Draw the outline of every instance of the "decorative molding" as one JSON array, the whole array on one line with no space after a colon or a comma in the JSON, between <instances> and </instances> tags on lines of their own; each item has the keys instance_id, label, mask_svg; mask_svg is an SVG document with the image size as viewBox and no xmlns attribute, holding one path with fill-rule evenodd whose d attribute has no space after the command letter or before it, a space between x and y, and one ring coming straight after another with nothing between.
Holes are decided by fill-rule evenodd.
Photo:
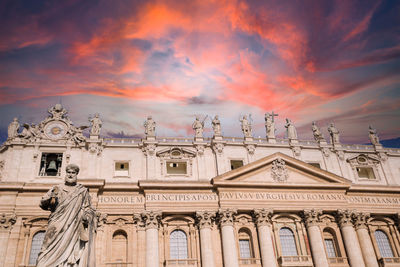
<instances>
[{"instance_id":1,"label":"decorative molding","mask_svg":"<svg viewBox=\"0 0 400 267\"><path fill-rule=\"evenodd\" d=\"M356 229L367 229L367 222L370 217L370 213L358 212L356 213L354 213L354 217L355 225Z\"/></svg>"},{"instance_id":2,"label":"decorative molding","mask_svg":"<svg viewBox=\"0 0 400 267\"><path fill-rule=\"evenodd\" d=\"M237 213L237 210L235 209L219 209L218 213L218 217L220 225L223 226L229 225L233 225L234 221L234 218Z\"/></svg>"},{"instance_id":3,"label":"decorative molding","mask_svg":"<svg viewBox=\"0 0 400 267\"><path fill-rule=\"evenodd\" d=\"M205 146L203 145L196 145L195 147L198 155L202 156L203 155L204 155Z\"/></svg>"},{"instance_id":4,"label":"decorative molding","mask_svg":"<svg viewBox=\"0 0 400 267\"><path fill-rule=\"evenodd\" d=\"M7 230L11 229L12 225L14 225L16 221L16 215L14 214L7 214L3 213L1 214L0 215L0 230Z\"/></svg>"},{"instance_id":5,"label":"decorative molding","mask_svg":"<svg viewBox=\"0 0 400 267\"><path fill-rule=\"evenodd\" d=\"M144 154L144 155L149 156L153 156L155 155L156 145L157 144L144 144L143 148L142 146L142 150Z\"/></svg>"},{"instance_id":6,"label":"decorative molding","mask_svg":"<svg viewBox=\"0 0 400 267\"><path fill-rule=\"evenodd\" d=\"M342 227L349 226L353 226L354 211L348 210L349 209L341 210L341 209L337 211L337 216L338 222L341 228Z\"/></svg>"},{"instance_id":7,"label":"decorative molding","mask_svg":"<svg viewBox=\"0 0 400 267\"><path fill-rule=\"evenodd\" d=\"M272 224L272 220L271 220L273 213L273 209L266 209L262 208L264 209L254 209L253 212L253 216L257 226L271 225Z\"/></svg>"},{"instance_id":8,"label":"decorative molding","mask_svg":"<svg viewBox=\"0 0 400 267\"><path fill-rule=\"evenodd\" d=\"M322 152L325 157L329 157L330 156L330 152L329 148L324 147L323 149L322 147Z\"/></svg>"},{"instance_id":9,"label":"decorative molding","mask_svg":"<svg viewBox=\"0 0 400 267\"><path fill-rule=\"evenodd\" d=\"M254 144L249 144L245 146L247 147L246 148L248 152L250 155L254 155L256 147Z\"/></svg>"},{"instance_id":10,"label":"decorative molding","mask_svg":"<svg viewBox=\"0 0 400 267\"><path fill-rule=\"evenodd\" d=\"M318 209L307 209L303 211L303 215L305 220L306 226L309 227L317 225L321 220L320 221L320 217L322 214L322 210Z\"/></svg>"},{"instance_id":11,"label":"decorative molding","mask_svg":"<svg viewBox=\"0 0 400 267\"><path fill-rule=\"evenodd\" d=\"M162 214L162 212L158 211L146 211L141 213L141 217L145 225L146 229L158 229Z\"/></svg>"},{"instance_id":12,"label":"decorative molding","mask_svg":"<svg viewBox=\"0 0 400 267\"><path fill-rule=\"evenodd\" d=\"M274 181L281 182L285 182L288 180L289 176L284 159L278 158L272 162L271 175Z\"/></svg>"},{"instance_id":13,"label":"decorative molding","mask_svg":"<svg viewBox=\"0 0 400 267\"><path fill-rule=\"evenodd\" d=\"M223 152L224 148L224 144L222 143L214 143L212 147L214 152L218 155L221 155Z\"/></svg>"},{"instance_id":14,"label":"decorative molding","mask_svg":"<svg viewBox=\"0 0 400 267\"><path fill-rule=\"evenodd\" d=\"M197 212L196 213L196 218L200 229L205 228L211 228L212 226L213 221L215 220L216 212L208 211L199 211Z\"/></svg>"}]
</instances>

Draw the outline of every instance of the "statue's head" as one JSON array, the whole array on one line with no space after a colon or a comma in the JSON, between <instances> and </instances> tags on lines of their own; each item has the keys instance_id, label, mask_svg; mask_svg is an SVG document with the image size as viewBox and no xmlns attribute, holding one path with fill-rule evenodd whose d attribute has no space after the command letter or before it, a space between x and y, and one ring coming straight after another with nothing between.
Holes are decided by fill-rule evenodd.
<instances>
[{"instance_id":1,"label":"statue's head","mask_svg":"<svg viewBox=\"0 0 400 267\"><path fill-rule=\"evenodd\" d=\"M18 118L16 117L12 120L15 122L19 121L18 120Z\"/></svg>"},{"instance_id":2,"label":"statue's head","mask_svg":"<svg viewBox=\"0 0 400 267\"><path fill-rule=\"evenodd\" d=\"M54 109L57 111L61 111L62 109L62 105L58 103L54 106Z\"/></svg>"},{"instance_id":3,"label":"statue's head","mask_svg":"<svg viewBox=\"0 0 400 267\"><path fill-rule=\"evenodd\" d=\"M65 183L69 185L75 185L77 182L77 176L79 172L79 166L75 164L69 164L68 166L67 164L66 170Z\"/></svg>"},{"instance_id":4,"label":"statue's head","mask_svg":"<svg viewBox=\"0 0 400 267\"><path fill-rule=\"evenodd\" d=\"M150 120L152 120L152 116L150 114L147 119Z\"/></svg>"}]
</instances>

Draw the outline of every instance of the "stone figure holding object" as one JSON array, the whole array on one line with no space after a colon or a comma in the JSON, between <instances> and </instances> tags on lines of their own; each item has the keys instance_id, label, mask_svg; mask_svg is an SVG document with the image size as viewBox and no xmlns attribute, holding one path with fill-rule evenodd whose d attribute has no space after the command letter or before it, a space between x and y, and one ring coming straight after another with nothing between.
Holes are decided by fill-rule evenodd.
<instances>
[{"instance_id":1,"label":"stone figure holding object","mask_svg":"<svg viewBox=\"0 0 400 267\"><path fill-rule=\"evenodd\" d=\"M378 137L376 129L373 129L371 125L369 125L369 136L370 140L373 145L380 145L379 137Z\"/></svg>"},{"instance_id":2,"label":"stone figure holding object","mask_svg":"<svg viewBox=\"0 0 400 267\"><path fill-rule=\"evenodd\" d=\"M265 120L266 134L268 139L274 139L275 137L275 128L274 115L276 115L272 113L272 115L268 113L266 113L265 116Z\"/></svg>"},{"instance_id":3,"label":"stone figure holding object","mask_svg":"<svg viewBox=\"0 0 400 267\"><path fill-rule=\"evenodd\" d=\"M90 121L92 125L90 133L92 135L99 135L102 126L102 122L100 118L98 113L94 115L96 116L88 120Z\"/></svg>"},{"instance_id":4,"label":"stone figure holding object","mask_svg":"<svg viewBox=\"0 0 400 267\"><path fill-rule=\"evenodd\" d=\"M17 118L14 118L12 122L9 124L8 129L8 139L11 139L18 136L18 132L20 125Z\"/></svg>"},{"instance_id":5,"label":"stone figure holding object","mask_svg":"<svg viewBox=\"0 0 400 267\"><path fill-rule=\"evenodd\" d=\"M314 139L318 142L320 142L324 140L324 138L320 130L316 124L316 123L314 120L312 123L312 130L314 137Z\"/></svg>"},{"instance_id":6,"label":"stone figure holding object","mask_svg":"<svg viewBox=\"0 0 400 267\"><path fill-rule=\"evenodd\" d=\"M252 136L252 126L248 119L246 115L242 115L244 116L238 120L241 122L241 126L243 134L244 134L245 138L251 138Z\"/></svg>"},{"instance_id":7,"label":"stone figure holding object","mask_svg":"<svg viewBox=\"0 0 400 267\"><path fill-rule=\"evenodd\" d=\"M152 116L148 116L147 120L144 123L145 131L145 135L150 137L154 137L155 135L155 131L156 123L152 118Z\"/></svg>"},{"instance_id":8,"label":"stone figure holding object","mask_svg":"<svg viewBox=\"0 0 400 267\"><path fill-rule=\"evenodd\" d=\"M328 131L331 137L331 143L333 144L337 143L336 144L340 143L340 134L339 130L335 127L334 123L332 122L328 128Z\"/></svg>"},{"instance_id":9,"label":"stone figure holding object","mask_svg":"<svg viewBox=\"0 0 400 267\"><path fill-rule=\"evenodd\" d=\"M91 267L96 266L95 261L95 250L94 246L97 223L96 211L91 206L91 200L88 189L82 185L77 183L77 176L79 172L79 167L74 164L69 164L66 169L65 183L51 188L41 199L40 206L42 209L51 211L47 229L41 250L38 257L37 263L36 267Z\"/></svg>"},{"instance_id":10,"label":"stone figure holding object","mask_svg":"<svg viewBox=\"0 0 400 267\"><path fill-rule=\"evenodd\" d=\"M214 119L212 121L212 125L214 133L214 136L220 136L222 135L221 128L220 119L219 121L218 115L215 115Z\"/></svg>"},{"instance_id":11,"label":"stone figure holding object","mask_svg":"<svg viewBox=\"0 0 400 267\"><path fill-rule=\"evenodd\" d=\"M195 132L195 137L198 138L202 138L203 136L203 131L205 118L203 121L200 121L199 117L196 116L196 118L192 125L192 127Z\"/></svg>"},{"instance_id":12,"label":"stone figure holding object","mask_svg":"<svg viewBox=\"0 0 400 267\"><path fill-rule=\"evenodd\" d=\"M287 136L289 140L294 140L298 139L297 134L297 133L296 129L294 125L290 119L286 118L286 121L285 128L287 128Z\"/></svg>"}]
</instances>

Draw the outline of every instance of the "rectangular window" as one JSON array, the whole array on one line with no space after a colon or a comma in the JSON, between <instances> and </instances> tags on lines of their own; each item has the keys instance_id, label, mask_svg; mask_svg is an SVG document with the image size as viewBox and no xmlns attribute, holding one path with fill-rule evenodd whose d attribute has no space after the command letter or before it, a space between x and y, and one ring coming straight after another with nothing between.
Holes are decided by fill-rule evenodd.
<instances>
[{"instance_id":1,"label":"rectangular window","mask_svg":"<svg viewBox=\"0 0 400 267\"><path fill-rule=\"evenodd\" d=\"M310 162L312 163L307 163L314 167L319 168L321 168L320 163Z\"/></svg>"},{"instance_id":2,"label":"rectangular window","mask_svg":"<svg viewBox=\"0 0 400 267\"><path fill-rule=\"evenodd\" d=\"M243 166L243 160L231 160L230 162L231 166L231 170L233 170L239 168Z\"/></svg>"},{"instance_id":3,"label":"rectangular window","mask_svg":"<svg viewBox=\"0 0 400 267\"><path fill-rule=\"evenodd\" d=\"M60 176L61 174L61 169L63 154L61 153L42 153L42 155L40 165L39 176Z\"/></svg>"},{"instance_id":4,"label":"rectangular window","mask_svg":"<svg viewBox=\"0 0 400 267\"><path fill-rule=\"evenodd\" d=\"M129 162L116 162L115 165L115 176L122 177L128 177L129 175Z\"/></svg>"},{"instance_id":5,"label":"rectangular window","mask_svg":"<svg viewBox=\"0 0 400 267\"><path fill-rule=\"evenodd\" d=\"M376 178L372 167L358 167L356 168L359 178L366 179L375 180Z\"/></svg>"},{"instance_id":6,"label":"rectangular window","mask_svg":"<svg viewBox=\"0 0 400 267\"><path fill-rule=\"evenodd\" d=\"M251 258L250 244L250 240L246 239L241 239L240 241L239 239L239 244L240 258L244 259L247 258Z\"/></svg>"},{"instance_id":7,"label":"rectangular window","mask_svg":"<svg viewBox=\"0 0 400 267\"><path fill-rule=\"evenodd\" d=\"M336 250L335 247L334 240L332 239L326 239L324 240L325 242L326 249L328 256L328 258L336 258L337 256Z\"/></svg>"},{"instance_id":8,"label":"rectangular window","mask_svg":"<svg viewBox=\"0 0 400 267\"><path fill-rule=\"evenodd\" d=\"M171 161L167 161L166 164L167 174L187 174L187 163L185 162L179 162Z\"/></svg>"}]
</instances>

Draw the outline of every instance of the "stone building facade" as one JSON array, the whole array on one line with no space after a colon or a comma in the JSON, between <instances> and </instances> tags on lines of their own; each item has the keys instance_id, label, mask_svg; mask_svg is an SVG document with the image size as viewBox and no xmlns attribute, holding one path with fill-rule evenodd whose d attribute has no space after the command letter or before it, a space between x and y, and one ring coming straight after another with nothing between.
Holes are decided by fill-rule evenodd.
<instances>
[{"instance_id":1,"label":"stone building facade","mask_svg":"<svg viewBox=\"0 0 400 267\"><path fill-rule=\"evenodd\" d=\"M93 205L98 213L98 226L96 240L96 266L126 266L151 267L168 266L239 267L316 266L359 267L400 266L400 150L384 148L380 144L375 132L370 132L373 145L341 145L337 131L332 130L331 142L327 142L313 123L314 140L298 140L293 123L288 119L289 139L277 139L270 127L274 116L266 116L267 138L253 138L250 123L242 119L243 138L223 137L217 116L213 121L214 137L203 138L204 121L197 119L193 125L195 138L169 138L156 136L155 123L150 116L145 123L146 137L142 139L114 139L100 137L101 121L98 115L91 119L92 127L88 138L81 133L85 127L75 127L60 104L49 109L49 116L37 125L24 124L22 132L16 119L9 127L9 137L0 149L0 266L34 266L46 228L49 213L39 208L40 198L51 186L63 182L66 164L75 163L81 167L78 182L89 188Z\"/></svg>"}]
</instances>

